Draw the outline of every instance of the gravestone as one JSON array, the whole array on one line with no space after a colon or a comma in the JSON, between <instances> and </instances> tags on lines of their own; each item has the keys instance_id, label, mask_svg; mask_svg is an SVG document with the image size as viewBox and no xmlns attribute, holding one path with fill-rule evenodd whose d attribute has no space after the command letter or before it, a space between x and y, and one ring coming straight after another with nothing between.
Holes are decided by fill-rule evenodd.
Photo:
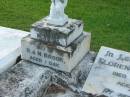
<instances>
[{"instance_id":1,"label":"gravestone","mask_svg":"<svg viewBox=\"0 0 130 97\"><path fill-rule=\"evenodd\" d=\"M68 16L66 15L64 13L64 9L67 4L67 1L69 0L52 0L51 10L50 11L50 15L33 24L31 28L31 35L28 36L22 39L22 59L25 60L32 62L39 65L47 66L54 69L66 72L71 72L73 68L77 66L79 63L84 57L88 52L90 50L91 34L84 31L83 30L83 22L79 20L71 19L68 18ZM56 21L57 19L57 22L56 23L52 21ZM58 6L61 9L57 9ZM56 9L57 12L56 13L54 9ZM55 3L55 5L52 4ZM58 21L60 20L61 22ZM66 17L67 16L67 18L64 17Z\"/></svg>"},{"instance_id":2,"label":"gravestone","mask_svg":"<svg viewBox=\"0 0 130 97\"><path fill-rule=\"evenodd\" d=\"M77 91L81 91L81 90L90 70L93 64L93 57L95 57L94 53L89 52L91 39L91 33L85 32L83 29L83 22L79 20L71 19L64 13L64 9L67 5L67 0L52 0L51 10L50 11L50 15L33 24L31 28L31 35L25 36L27 37L22 38L21 44L22 60L17 64L8 69L7 71L2 74L0 74L0 97L45 97L49 85L54 84L56 84L61 87L68 88L65 90ZM66 94L62 96L64 97L71 96L71 95Z\"/></svg>"},{"instance_id":3,"label":"gravestone","mask_svg":"<svg viewBox=\"0 0 130 97\"><path fill-rule=\"evenodd\" d=\"M28 32L23 31L9 28L1 27L0 28L0 73L4 72L6 70L11 66L15 64L16 60L21 53L21 48L20 50L21 44L21 39L29 34Z\"/></svg>"},{"instance_id":4,"label":"gravestone","mask_svg":"<svg viewBox=\"0 0 130 97\"><path fill-rule=\"evenodd\" d=\"M101 47L101 48L96 59L88 77L84 86L83 91L87 92L88 93L96 94L98 95L103 94L109 97L130 97L130 53L127 52L114 49L105 47Z\"/></svg>"}]
</instances>

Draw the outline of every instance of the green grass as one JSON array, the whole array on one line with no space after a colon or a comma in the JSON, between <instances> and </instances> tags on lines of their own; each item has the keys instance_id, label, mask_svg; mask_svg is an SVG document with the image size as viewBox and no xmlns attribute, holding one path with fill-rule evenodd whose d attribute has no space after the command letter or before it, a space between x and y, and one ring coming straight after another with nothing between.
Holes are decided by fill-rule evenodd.
<instances>
[{"instance_id":1,"label":"green grass","mask_svg":"<svg viewBox=\"0 0 130 97\"><path fill-rule=\"evenodd\" d=\"M68 6L66 10L66 13L72 18L79 19L83 20L85 25L84 30L90 32L92 32L92 38L91 49L97 51L98 51L101 45L106 46L118 49L127 50L125 51L130 51L130 0L69 0ZM3 26L15 28L29 31L30 27L31 24L44 17L48 15L49 11L50 1L52 0L0 0L0 25Z\"/></svg>"}]
</instances>

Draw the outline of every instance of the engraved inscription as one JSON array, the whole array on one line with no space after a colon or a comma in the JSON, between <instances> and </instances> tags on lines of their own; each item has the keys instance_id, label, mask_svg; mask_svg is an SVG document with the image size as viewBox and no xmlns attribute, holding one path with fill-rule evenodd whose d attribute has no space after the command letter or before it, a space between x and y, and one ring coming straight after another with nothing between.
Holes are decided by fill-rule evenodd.
<instances>
[{"instance_id":1,"label":"engraved inscription","mask_svg":"<svg viewBox=\"0 0 130 97\"><path fill-rule=\"evenodd\" d=\"M126 65L116 62L112 61L108 61L104 58L99 58L99 59L98 63L102 65L104 65L116 68L118 69L130 71L130 66Z\"/></svg>"},{"instance_id":2,"label":"engraved inscription","mask_svg":"<svg viewBox=\"0 0 130 97\"><path fill-rule=\"evenodd\" d=\"M112 74L112 75L122 78L126 79L127 77L127 75L122 73L116 72L114 71Z\"/></svg>"},{"instance_id":3,"label":"engraved inscription","mask_svg":"<svg viewBox=\"0 0 130 97\"><path fill-rule=\"evenodd\" d=\"M46 53L44 53L44 56L45 58L53 60L58 61L63 63L63 58L59 57L56 57Z\"/></svg>"},{"instance_id":4,"label":"engraved inscription","mask_svg":"<svg viewBox=\"0 0 130 97\"><path fill-rule=\"evenodd\" d=\"M53 65L54 66L59 67L59 64L51 61L49 61L49 65Z\"/></svg>"},{"instance_id":5,"label":"engraved inscription","mask_svg":"<svg viewBox=\"0 0 130 97\"><path fill-rule=\"evenodd\" d=\"M128 91L130 91L130 84L122 82L117 82L117 85L121 86L125 88L128 88Z\"/></svg>"},{"instance_id":6,"label":"engraved inscription","mask_svg":"<svg viewBox=\"0 0 130 97\"><path fill-rule=\"evenodd\" d=\"M30 56L30 59L38 62L42 63L42 59L32 56Z\"/></svg>"},{"instance_id":7,"label":"engraved inscription","mask_svg":"<svg viewBox=\"0 0 130 97\"><path fill-rule=\"evenodd\" d=\"M107 51L105 55L106 58L107 56L110 57L114 57L114 53L110 52L112 51Z\"/></svg>"},{"instance_id":8,"label":"engraved inscription","mask_svg":"<svg viewBox=\"0 0 130 97\"><path fill-rule=\"evenodd\" d=\"M90 93L97 94L101 95L101 93L109 97L130 97L130 53L122 51L109 48L105 47L102 47L97 57L89 75L86 82L84 87L83 90Z\"/></svg>"},{"instance_id":9,"label":"engraved inscription","mask_svg":"<svg viewBox=\"0 0 130 97\"><path fill-rule=\"evenodd\" d=\"M55 56L51 54L50 54L45 50L47 49L39 50L41 49L37 49L33 50L32 48L26 48L26 53L27 51L30 60L34 62L37 62L41 64L47 64L51 66L60 67L60 64L64 64L66 62L63 61L63 57Z\"/></svg>"},{"instance_id":10,"label":"engraved inscription","mask_svg":"<svg viewBox=\"0 0 130 97\"><path fill-rule=\"evenodd\" d=\"M117 60L126 61L126 62L130 62L130 57L126 56L125 56L122 54L120 54Z\"/></svg>"}]
</instances>

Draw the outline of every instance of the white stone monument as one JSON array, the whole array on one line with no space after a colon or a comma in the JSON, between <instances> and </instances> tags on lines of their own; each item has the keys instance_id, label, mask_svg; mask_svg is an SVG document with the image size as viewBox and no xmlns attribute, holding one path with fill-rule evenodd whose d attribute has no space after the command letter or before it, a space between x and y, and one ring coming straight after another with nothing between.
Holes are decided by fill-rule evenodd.
<instances>
[{"instance_id":1,"label":"white stone monument","mask_svg":"<svg viewBox=\"0 0 130 97\"><path fill-rule=\"evenodd\" d=\"M78 64L88 52L90 48L91 36L91 34L84 31L83 30L83 22L79 20L73 19L68 19L68 16L64 14L64 9L67 5L68 0L52 0L52 2L49 16L33 24L31 30L31 35L26 37L22 39L22 59L27 60L34 63L41 65L50 67L54 69L67 72L71 72L73 68L78 65Z\"/></svg>"},{"instance_id":2,"label":"white stone monument","mask_svg":"<svg viewBox=\"0 0 130 97\"><path fill-rule=\"evenodd\" d=\"M67 5L68 0L51 0L52 2L50 9L50 15L46 18L49 24L58 25L58 26L62 26L66 23L68 22L68 17L64 12L64 10Z\"/></svg>"}]
</instances>

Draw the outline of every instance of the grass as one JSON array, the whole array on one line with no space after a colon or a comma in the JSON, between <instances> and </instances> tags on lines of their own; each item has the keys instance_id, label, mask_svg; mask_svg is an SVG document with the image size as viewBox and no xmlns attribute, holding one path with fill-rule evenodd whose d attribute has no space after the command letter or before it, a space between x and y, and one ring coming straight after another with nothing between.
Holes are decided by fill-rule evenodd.
<instances>
[{"instance_id":1,"label":"grass","mask_svg":"<svg viewBox=\"0 0 130 97\"><path fill-rule=\"evenodd\" d=\"M66 10L66 13L72 18L79 19L83 20L85 25L84 30L92 33L92 38L91 49L97 51L98 51L101 46L106 46L118 49L125 50L130 52L130 0L69 0L68 6ZM30 27L31 24L44 17L48 15L49 11L50 1L52 0L0 0L0 25L3 26L15 28L23 30L29 31Z\"/></svg>"}]
</instances>

